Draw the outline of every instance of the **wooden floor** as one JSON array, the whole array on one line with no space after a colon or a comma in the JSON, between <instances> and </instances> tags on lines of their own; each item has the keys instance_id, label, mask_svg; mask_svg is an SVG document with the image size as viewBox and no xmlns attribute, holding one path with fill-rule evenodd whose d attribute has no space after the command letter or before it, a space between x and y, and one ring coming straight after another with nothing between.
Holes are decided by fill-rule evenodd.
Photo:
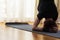
<instances>
[{"instance_id":1,"label":"wooden floor","mask_svg":"<svg viewBox=\"0 0 60 40\"><path fill-rule=\"evenodd\" d=\"M0 23L0 40L60 40L60 39L51 37L49 36L42 35L34 33L21 30L13 28L8 27L4 24L6 23L1 22L3 23Z\"/></svg>"}]
</instances>

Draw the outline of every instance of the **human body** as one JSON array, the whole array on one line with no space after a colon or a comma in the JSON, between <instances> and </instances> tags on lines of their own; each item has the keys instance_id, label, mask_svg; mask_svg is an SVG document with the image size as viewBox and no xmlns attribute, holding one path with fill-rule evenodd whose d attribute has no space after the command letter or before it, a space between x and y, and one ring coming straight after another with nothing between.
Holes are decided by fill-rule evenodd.
<instances>
[{"instance_id":1,"label":"human body","mask_svg":"<svg viewBox=\"0 0 60 40\"><path fill-rule=\"evenodd\" d=\"M54 20L56 23L57 17L58 19L58 14L56 6L54 2L54 0L39 0L38 10L39 14L38 12L37 17L34 23L33 28L34 29L37 27L41 19L44 18L47 20L50 19Z\"/></svg>"}]
</instances>

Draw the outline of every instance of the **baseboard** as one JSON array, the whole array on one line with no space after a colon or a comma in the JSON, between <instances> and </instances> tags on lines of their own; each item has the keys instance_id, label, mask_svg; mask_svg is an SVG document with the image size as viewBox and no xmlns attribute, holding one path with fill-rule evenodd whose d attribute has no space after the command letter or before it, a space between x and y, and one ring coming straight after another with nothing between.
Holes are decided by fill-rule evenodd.
<instances>
[{"instance_id":1,"label":"baseboard","mask_svg":"<svg viewBox=\"0 0 60 40\"><path fill-rule=\"evenodd\" d=\"M8 24L16 24L14 25L19 24L29 24L26 22L8 22L4 23L7 25Z\"/></svg>"}]
</instances>

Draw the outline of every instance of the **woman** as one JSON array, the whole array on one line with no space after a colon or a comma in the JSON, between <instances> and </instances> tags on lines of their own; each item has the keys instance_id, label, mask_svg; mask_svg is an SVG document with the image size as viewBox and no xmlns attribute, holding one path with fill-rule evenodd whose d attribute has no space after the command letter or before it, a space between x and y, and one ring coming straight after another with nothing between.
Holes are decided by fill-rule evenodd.
<instances>
[{"instance_id":1,"label":"woman","mask_svg":"<svg viewBox=\"0 0 60 40\"><path fill-rule=\"evenodd\" d=\"M39 14L38 12L37 17L35 21L33 26L33 30L36 30L34 29L39 30L37 29L36 29L39 23L42 18L43 18L47 19L45 20L52 19L55 23L58 17L58 14L56 6L54 2L54 0L39 0L38 10Z\"/></svg>"}]
</instances>

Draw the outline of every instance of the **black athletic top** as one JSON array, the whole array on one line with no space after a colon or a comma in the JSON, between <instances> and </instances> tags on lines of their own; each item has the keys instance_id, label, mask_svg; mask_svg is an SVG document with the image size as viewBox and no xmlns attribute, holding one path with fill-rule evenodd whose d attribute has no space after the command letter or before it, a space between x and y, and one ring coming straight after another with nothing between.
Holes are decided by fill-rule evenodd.
<instances>
[{"instance_id":1,"label":"black athletic top","mask_svg":"<svg viewBox=\"0 0 60 40\"><path fill-rule=\"evenodd\" d=\"M41 17L41 13L43 17L43 15L48 17L49 15L49 17L56 16L57 18L58 14L57 9L55 4L54 1L55 0L39 0L38 9L39 12L38 17L40 15Z\"/></svg>"}]
</instances>

